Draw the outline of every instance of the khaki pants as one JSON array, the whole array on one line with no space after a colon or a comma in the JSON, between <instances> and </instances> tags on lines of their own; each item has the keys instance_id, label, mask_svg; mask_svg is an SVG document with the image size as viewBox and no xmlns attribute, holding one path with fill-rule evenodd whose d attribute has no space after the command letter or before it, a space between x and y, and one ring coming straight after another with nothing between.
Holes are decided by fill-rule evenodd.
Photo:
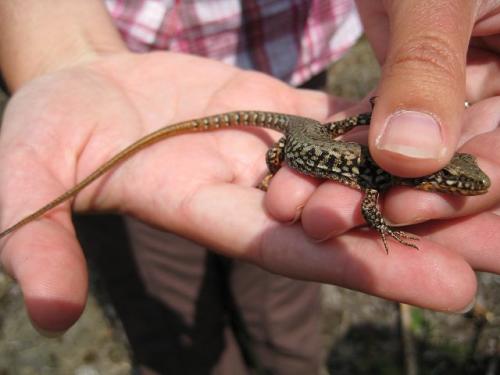
<instances>
[{"instance_id":1,"label":"khaki pants","mask_svg":"<svg viewBox=\"0 0 500 375\"><path fill-rule=\"evenodd\" d=\"M260 366L270 370L271 374L315 374L318 370L320 350L319 341L319 297L317 284L302 282L271 274L253 265L241 262L224 260L220 257L209 253L199 245L175 235L155 230L129 218L126 222L130 232L133 252L148 293L177 312L192 333L180 338L186 348L196 348L196 339L206 344L197 348L187 360L195 362L197 356L204 357L214 337L203 337L204 332L196 332L197 322L206 320L202 315L212 316L214 320L207 323L220 329L213 336L221 335L225 342L221 350L213 355L214 374L246 374L245 363L233 332L224 316L228 310L226 298L232 297L249 337L245 345L249 345ZM213 326L204 333L212 332ZM203 369L196 369L196 373Z\"/></svg>"},{"instance_id":2,"label":"khaki pants","mask_svg":"<svg viewBox=\"0 0 500 375\"><path fill-rule=\"evenodd\" d=\"M249 374L318 374L322 350L319 329L320 313L318 284L293 280L269 273L253 265L223 258L186 239L151 228L135 220L127 218L124 225L120 218L113 216L80 217L76 221L80 238L92 262L97 265L129 339L135 359L143 374L214 374L218 375Z\"/></svg>"}]
</instances>

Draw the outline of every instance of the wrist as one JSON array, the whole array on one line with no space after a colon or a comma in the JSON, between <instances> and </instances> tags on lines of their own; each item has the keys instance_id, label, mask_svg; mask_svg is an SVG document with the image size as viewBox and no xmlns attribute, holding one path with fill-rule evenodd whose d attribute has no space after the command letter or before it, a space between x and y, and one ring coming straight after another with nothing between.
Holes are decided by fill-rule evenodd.
<instances>
[{"instance_id":1,"label":"wrist","mask_svg":"<svg viewBox=\"0 0 500 375\"><path fill-rule=\"evenodd\" d=\"M83 2L69 2L65 0L11 0L7 2L0 2L0 69L3 77L10 91L15 91L26 83L37 77L69 67L89 62L98 59L102 56L127 51L126 47L112 23L110 18L101 0L87 0Z\"/></svg>"},{"instance_id":2,"label":"wrist","mask_svg":"<svg viewBox=\"0 0 500 375\"><path fill-rule=\"evenodd\" d=\"M90 63L106 56L125 52L129 51L121 40L93 40L77 35L69 38L65 40L61 40L55 45L46 46L34 56L30 62L23 67L17 67L10 70L10 74L6 74L5 79L8 86L13 92L26 83L38 77L49 74L68 68L79 65Z\"/></svg>"}]
</instances>

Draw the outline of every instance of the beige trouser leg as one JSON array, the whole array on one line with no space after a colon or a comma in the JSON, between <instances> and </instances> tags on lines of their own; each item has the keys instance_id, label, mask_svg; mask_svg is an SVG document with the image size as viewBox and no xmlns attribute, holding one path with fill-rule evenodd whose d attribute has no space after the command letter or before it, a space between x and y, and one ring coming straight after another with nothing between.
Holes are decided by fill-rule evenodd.
<instances>
[{"instance_id":1,"label":"beige trouser leg","mask_svg":"<svg viewBox=\"0 0 500 375\"><path fill-rule=\"evenodd\" d=\"M178 236L153 229L133 219L126 219L133 252L142 278L149 294L177 313L189 330L179 339L189 353L190 365L197 361L207 364L213 364L211 375L247 374L246 366L235 338L226 321L219 320L225 301L218 288L225 281L217 271L217 266L210 262L211 255L202 247ZM298 281L271 274L250 264L233 261L228 276L232 294L251 339L251 349L263 366L274 374L314 374L318 372L321 349L319 326L319 288L317 284ZM211 331L216 342L217 329L222 330L221 336L225 342L221 350L206 354L218 344L211 342ZM205 359L207 354L218 358Z\"/></svg>"}]
</instances>

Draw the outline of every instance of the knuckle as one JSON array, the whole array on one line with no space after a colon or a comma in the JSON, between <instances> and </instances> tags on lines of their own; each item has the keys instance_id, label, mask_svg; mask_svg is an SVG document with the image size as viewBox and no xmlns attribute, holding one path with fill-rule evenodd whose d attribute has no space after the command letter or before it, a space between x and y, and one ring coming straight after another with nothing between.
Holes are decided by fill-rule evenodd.
<instances>
[{"instance_id":1,"label":"knuckle","mask_svg":"<svg viewBox=\"0 0 500 375\"><path fill-rule=\"evenodd\" d=\"M454 51L449 41L442 36L429 33L425 35L419 35L411 38L394 53L391 64L394 69L400 69L414 71L416 69L422 73L427 73L431 76L436 76L439 80L444 79L448 79L457 80L457 74L462 74L465 57Z\"/></svg>"}]
</instances>

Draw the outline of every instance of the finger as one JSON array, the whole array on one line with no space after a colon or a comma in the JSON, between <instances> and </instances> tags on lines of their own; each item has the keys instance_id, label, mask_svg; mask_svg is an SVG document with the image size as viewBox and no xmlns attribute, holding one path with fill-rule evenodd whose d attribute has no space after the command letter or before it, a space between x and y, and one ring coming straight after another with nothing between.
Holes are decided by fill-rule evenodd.
<instances>
[{"instance_id":1,"label":"finger","mask_svg":"<svg viewBox=\"0 0 500 375\"><path fill-rule=\"evenodd\" d=\"M446 194L439 194L431 192L426 192L405 188L397 188L388 193L383 212L388 221L394 225L406 225L423 222L434 219L439 219L459 217L476 213L489 209L498 204L499 200L500 189L498 184L494 182L487 194L468 197ZM497 165L487 161L480 160L479 163L493 181L500 181L500 174Z\"/></svg>"},{"instance_id":2,"label":"finger","mask_svg":"<svg viewBox=\"0 0 500 375\"><path fill-rule=\"evenodd\" d=\"M383 2L370 0L356 0L358 12L362 21L364 30L367 38L379 63L382 65L387 54L387 47L388 49L387 41L390 35L390 26L383 6Z\"/></svg>"},{"instance_id":3,"label":"finger","mask_svg":"<svg viewBox=\"0 0 500 375\"><path fill-rule=\"evenodd\" d=\"M398 176L416 176L428 174L441 168L452 158L460 133L460 122L464 106L466 53L474 19L475 2L469 1L441 0L437 1L406 0L387 2L387 10L391 31L387 57L383 68L381 81L377 91L377 99L370 129L369 146L374 159L384 169Z\"/></svg>"},{"instance_id":4,"label":"finger","mask_svg":"<svg viewBox=\"0 0 500 375\"><path fill-rule=\"evenodd\" d=\"M489 177L491 181L491 186L486 194L469 197L458 196L449 194L440 194L417 191L413 189L402 188L394 189L389 192L384 209L384 214L390 222L402 225L422 222L427 220L457 217L478 213L489 209L497 205L500 200L500 171L497 161L500 157L500 129L474 137L459 150L477 155L477 162L480 167Z\"/></svg>"},{"instance_id":5,"label":"finger","mask_svg":"<svg viewBox=\"0 0 500 375\"><path fill-rule=\"evenodd\" d=\"M272 178L271 183L265 197L265 202L266 208L271 215L277 220L284 223L291 223L296 221L301 218L302 210L310 196L314 192L316 187L320 184L320 181L307 176L301 175L289 168L284 167L280 169L276 175Z\"/></svg>"},{"instance_id":6,"label":"finger","mask_svg":"<svg viewBox=\"0 0 500 375\"><path fill-rule=\"evenodd\" d=\"M467 100L473 103L483 99L500 95L500 62L498 58L498 52L485 50L474 46L469 49L466 73L466 96Z\"/></svg>"},{"instance_id":7,"label":"finger","mask_svg":"<svg viewBox=\"0 0 500 375\"><path fill-rule=\"evenodd\" d=\"M6 269L19 283L22 290L28 314L35 327L43 333L61 332L69 328L79 317L85 304L87 292L87 276L84 258L76 241L69 216L70 206L66 204L6 236L0 241L1 263ZM45 165L34 158L30 148L21 148L22 152L5 146L0 157L3 167L0 172L1 208L0 228L5 229L58 195L65 187L46 169Z\"/></svg>"},{"instance_id":8,"label":"finger","mask_svg":"<svg viewBox=\"0 0 500 375\"><path fill-rule=\"evenodd\" d=\"M429 222L412 227L411 230L415 233L422 235L439 244L445 245L458 253L477 271L488 272L496 274L500 274L500 260L498 256L498 245L500 242L500 233L498 229L500 225L500 216L487 212L481 214L452 220L433 222Z\"/></svg>"},{"instance_id":9,"label":"finger","mask_svg":"<svg viewBox=\"0 0 500 375\"><path fill-rule=\"evenodd\" d=\"M85 305L87 293L87 278L86 263L72 230L65 229L63 225L51 219L55 216L60 216L60 212L49 218L45 218L20 229L3 240L3 247L1 255L2 263L9 274L17 280L22 290L28 314L34 326L43 334L53 334L65 331L80 317ZM70 221L66 216L66 222Z\"/></svg>"},{"instance_id":10,"label":"finger","mask_svg":"<svg viewBox=\"0 0 500 375\"><path fill-rule=\"evenodd\" d=\"M387 256L376 233L359 230L319 244L310 241L298 224L292 226L279 224L261 209L264 194L256 189L247 189L232 185L221 185L203 187L183 205L183 209L175 219L175 230L212 248L218 249L226 255L251 261L273 272L296 278L332 283L387 298L439 310L456 311L464 309L473 299L476 286L474 273L461 257L439 246L424 240L420 243L421 251L416 251L391 240L391 253ZM191 223L190 227L185 226L186 221Z\"/></svg>"},{"instance_id":11,"label":"finger","mask_svg":"<svg viewBox=\"0 0 500 375\"><path fill-rule=\"evenodd\" d=\"M477 142L472 142L465 150L462 146L475 137L483 134L492 132L499 127L500 121L500 113L497 108L500 104L500 96L485 99L471 105L467 109L464 114L463 125L463 129L459 143L462 152L469 152L475 155L482 155L486 158L491 158L492 153L497 153L496 149L491 150L487 149ZM491 133L493 138L498 138L497 133ZM487 141L489 137L482 138ZM500 153L496 156L500 156Z\"/></svg>"},{"instance_id":12,"label":"finger","mask_svg":"<svg viewBox=\"0 0 500 375\"><path fill-rule=\"evenodd\" d=\"M325 182L318 187L307 201L302 212L301 221L304 231L307 236L320 241L328 239L350 230L354 227L366 223L362 217L360 204L361 200L361 193L347 186L331 182Z\"/></svg>"}]
</instances>

